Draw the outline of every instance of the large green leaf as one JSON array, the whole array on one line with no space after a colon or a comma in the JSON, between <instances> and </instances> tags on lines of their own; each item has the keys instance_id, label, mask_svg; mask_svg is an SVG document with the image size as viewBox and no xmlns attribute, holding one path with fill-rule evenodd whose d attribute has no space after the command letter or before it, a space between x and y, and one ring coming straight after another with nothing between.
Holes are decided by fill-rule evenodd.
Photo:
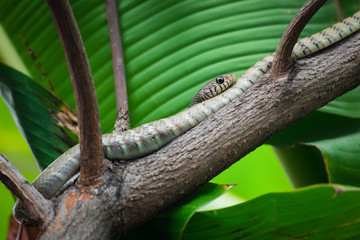
<instances>
[{"instance_id":1,"label":"large green leaf","mask_svg":"<svg viewBox=\"0 0 360 240\"><path fill-rule=\"evenodd\" d=\"M9 108L18 127L23 131L22 134L29 144L34 155L41 159L39 166L43 169L61 154L75 143L69 137L56 122L54 116L63 109L64 104L53 96L45 89L26 76L0 63L0 93Z\"/></svg>"},{"instance_id":2,"label":"large green leaf","mask_svg":"<svg viewBox=\"0 0 360 240\"><path fill-rule=\"evenodd\" d=\"M184 199L178 203L175 207L159 216L151 221L147 223L139 229L130 234L126 239L180 239L187 224L191 217L203 206L224 193L234 185L225 185L207 184L199 189L196 193L189 196Z\"/></svg>"},{"instance_id":3,"label":"large green leaf","mask_svg":"<svg viewBox=\"0 0 360 240\"><path fill-rule=\"evenodd\" d=\"M359 160L360 144L360 119L337 116L337 115L319 112L311 113L308 117L301 120L295 125L290 127L286 130L272 138L269 143L281 148L298 143L306 143L310 145L315 146L321 151L324 161L329 180L333 183L339 183L360 186L360 164ZM309 160L318 164L318 157L313 157L316 152L309 156ZM308 169L312 168L315 164L309 164Z\"/></svg>"},{"instance_id":4,"label":"large green leaf","mask_svg":"<svg viewBox=\"0 0 360 240\"><path fill-rule=\"evenodd\" d=\"M272 147L276 155L278 160L280 160L282 166L286 171L289 180L294 188L302 187L320 183L328 183L329 179L325 164L321 154L317 148L312 146L301 144L297 144L291 147L283 148Z\"/></svg>"},{"instance_id":5,"label":"large green leaf","mask_svg":"<svg viewBox=\"0 0 360 240\"><path fill-rule=\"evenodd\" d=\"M222 73L232 72L238 75L262 57L274 51L284 29L294 14L304 1L253 0L236 2L224 1L167 1L163 4L156 1L121 1L119 8L128 86L131 122L132 126L170 115L186 107L197 89L206 81ZM74 109L74 104L69 77L60 43L54 26L45 3L41 1L17 2L3 0L0 4L0 20L13 44L18 51L34 79L46 87L50 88L70 106ZM107 31L104 2L99 1L73 1L72 6L84 40L93 72L99 100L103 132L111 131L115 117L115 110L110 46ZM318 31L334 22L335 10L331 5L326 5L304 32L303 36Z\"/></svg>"},{"instance_id":6,"label":"large green leaf","mask_svg":"<svg viewBox=\"0 0 360 240\"><path fill-rule=\"evenodd\" d=\"M358 239L360 235L360 207L359 203L360 199L360 193L359 189L347 190L340 186L332 186L320 185L285 193L275 193L267 194L255 199L239 205L223 209L196 213L189 223L184 233L184 239L261 239L266 240L279 239Z\"/></svg>"}]
</instances>

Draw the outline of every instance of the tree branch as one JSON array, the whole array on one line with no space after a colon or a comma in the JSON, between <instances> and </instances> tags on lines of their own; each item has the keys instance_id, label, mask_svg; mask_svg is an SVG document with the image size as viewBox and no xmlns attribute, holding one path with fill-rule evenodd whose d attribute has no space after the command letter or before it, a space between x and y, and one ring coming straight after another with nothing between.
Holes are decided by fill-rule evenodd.
<instances>
[{"instance_id":1,"label":"tree branch","mask_svg":"<svg viewBox=\"0 0 360 240\"><path fill-rule=\"evenodd\" d=\"M80 183L87 186L96 184L104 169L104 162L102 149L100 121L95 89L90 67L83 42L70 6L67 0L46 0L58 32L65 54L72 82L76 104L77 114L79 122L79 127L80 137L79 135L81 153L80 170Z\"/></svg>"},{"instance_id":2,"label":"tree branch","mask_svg":"<svg viewBox=\"0 0 360 240\"><path fill-rule=\"evenodd\" d=\"M122 178L126 180L122 188L120 201L132 206L130 208L122 208L124 234L151 216L155 215L185 195L191 192L208 181L253 150L264 143L271 137L332 100L351 90L360 84L360 31L340 43L308 58L300 60L296 64L288 79L271 81L268 74L262 77L256 84L237 99L218 112L206 119L197 126L179 137L163 148L151 155L140 160L119 166L120 172L124 172Z\"/></svg>"},{"instance_id":3,"label":"tree branch","mask_svg":"<svg viewBox=\"0 0 360 240\"><path fill-rule=\"evenodd\" d=\"M111 45L112 53L112 57L114 77L115 91L117 107L117 116L115 124L114 131L125 131L130 129L128 105L126 84L126 80L122 47L121 39L121 35L118 20L118 16L117 12L118 8L115 0L106 0L106 6L108 25Z\"/></svg>"},{"instance_id":4,"label":"tree branch","mask_svg":"<svg viewBox=\"0 0 360 240\"><path fill-rule=\"evenodd\" d=\"M35 221L39 223L43 223L47 219L50 212L50 205L49 201L44 198L21 174L6 158L5 156L0 153L0 179L7 188L20 199L24 206Z\"/></svg>"},{"instance_id":5,"label":"tree branch","mask_svg":"<svg viewBox=\"0 0 360 240\"><path fill-rule=\"evenodd\" d=\"M76 231L66 233L72 238L88 236L90 231L92 239L101 238L118 238L170 207L176 202L199 187L257 147L263 144L271 137L310 113L360 84L360 32L310 57L297 61L289 78L273 81L269 80L269 74L265 75L252 87L241 96L191 130L177 138L167 145L156 152L144 158L125 163L107 163L111 170L108 174L110 181L97 189L97 195L92 198L92 204L85 205L81 202L74 202L69 210L64 199L75 194L86 194L79 192L76 188L72 188L60 197L57 207L62 217L48 223L48 231L44 231L40 239L57 239L65 233L58 228L52 231L57 224L62 224L63 229L76 229Z\"/></svg>"},{"instance_id":6,"label":"tree branch","mask_svg":"<svg viewBox=\"0 0 360 240\"><path fill-rule=\"evenodd\" d=\"M289 73L290 67L293 62L291 55L293 49L302 31L306 25L312 17L322 6L327 0L308 0L304 5L297 13L287 27L283 35L277 48L271 70L271 79L276 79L284 76Z\"/></svg>"}]
</instances>

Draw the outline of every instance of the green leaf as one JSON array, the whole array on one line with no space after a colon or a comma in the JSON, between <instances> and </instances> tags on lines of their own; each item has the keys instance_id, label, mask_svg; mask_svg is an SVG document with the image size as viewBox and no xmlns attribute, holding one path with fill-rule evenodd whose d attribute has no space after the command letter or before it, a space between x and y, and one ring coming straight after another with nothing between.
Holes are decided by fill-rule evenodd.
<instances>
[{"instance_id":1,"label":"green leaf","mask_svg":"<svg viewBox=\"0 0 360 240\"><path fill-rule=\"evenodd\" d=\"M360 119L349 118L320 112L314 112L294 125L269 140L268 143L281 148L301 142L317 147L321 152L324 158L329 180L333 183L339 183L360 186L360 166L359 162L360 140Z\"/></svg>"},{"instance_id":2,"label":"green leaf","mask_svg":"<svg viewBox=\"0 0 360 240\"><path fill-rule=\"evenodd\" d=\"M333 186L320 185L302 189L287 193L275 193L267 194L253 200L231 207L214 211L198 212L190 221L184 233L183 238L187 240L194 239L274 239L358 239L360 236L360 223L359 219L360 209L360 193L359 189L344 189L343 187L334 185Z\"/></svg>"},{"instance_id":3,"label":"green leaf","mask_svg":"<svg viewBox=\"0 0 360 240\"><path fill-rule=\"evenodd\" d=\"M281 148L273 147L275 153L282 166L286 171L288 177L293 187L296 188L307 186L314 184L323 183L329 183L328 174L326 171L326 167L322 156L319 150L315 147L308 145L301 144L297 144L290 147L285 148Z\"/></svg>"},{"instance_id":4,"label":"green leaf","mask_svg":"<svg viewBox=\"0 0 360 240\"><path fill-rule=\"evenodd\" d=\"M0 94L6 103L18 127L29 144L34 155L39 160L40 168L44 168L65 151L73 144L74 144L64 132L61 127L57 125L54 117L64 106L62 102L52 96L49 92L26 76L0 63Z\"/></svg>"},{"instance_id":5,"label":"green leaf","mask_svg":"<svg viewBox=\"0 0 360 240\"><path fill-rule=\"evenodd\" d=\"M360 87L359 87L349 92L329 103L325 106L319 109L319 111L323 112L330 113L346 117L355 118L360 118Z\"/></svg>"},{"instance_id":6,"label":"green leaf","mask_svg":"<svg viewBox=\"0 0 360 240\"><path fill-rule=\"evenodd\" d=\"M180 239L185 228L188 222L197 210L211 201L218 197L224 193L234 185L224 185L210 184L210 183L205 185L199 189L194 193L184 199L178 203L170 210L162 214L156 218L142 226L141 228L131 233L126 239L160 239L158 238L167 239Z\"/></svg>"},{"instance_id":7,"label":"green leaf","mask_svg":"<svg viewBox=\"0 0 360 240\"><path fill-rule=\"evenodd\" d=\"M162 4L157 1L121 1L119 6L129 98L131 125L135 126L173 114L185 108L199 87L213 77L223 73L233 72L239 75L262 57L274 51L286 26L303 2L268 0L238 2L222 1L186 1L182 2L170 1ZM74 101L69 77L59 39L45 3L41 1L23 2L4 1L0 2L0 20L13 44L18 51L34 79L44 86L50 89L74 109ZM111 61L111 55L105 11L104 1L73 1L72 7L79 25L86 47L94 77L99 103L103 132L109 132L112 128L116 114ZM330 25L329 18L337 14L331 5L326 5L314 19L314 23L305 28L303 36L318 31Z\"/></svg>"},{"instance_id":8,"label":"green leaf","mask_svg":"<svg viewBox=\"0 0 360 240\"><path fill-rule=\"evenodd\" d=\"M263 145L244 157L239 161L235 163L229 168L211 180L211 182L221 184L236 184L236 186L229 190L229 192L244 200L249 200L264 194L272 192L278 192L291 190L292 188L283 170L272 149L269 145Z\"/></svg>"}]
</instances>

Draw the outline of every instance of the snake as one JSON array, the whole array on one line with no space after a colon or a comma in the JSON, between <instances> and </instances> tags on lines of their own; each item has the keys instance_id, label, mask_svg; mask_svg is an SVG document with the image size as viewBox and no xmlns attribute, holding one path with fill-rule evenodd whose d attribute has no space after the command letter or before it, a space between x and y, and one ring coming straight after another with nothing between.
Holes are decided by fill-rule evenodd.
<instances>
[{"instance_id":1,"label":"snake","mask_svg":"<svg viewBox=\"0 0 360 240\"><path fill-rule=\"evenodd\" d=\"M248 89L255 84L260 77L269 71L274 57L274 53L263 58L250 68L239 78L235 82L235 74L228 74L219 76L204 85L195 96L187 109L170 117L154 121L124 132L113 132L102 136L103 151L106 159L113 160L130 161L145 156L154 152L161 148L174 139L194 127L208 117L221 109L240 96ZM80 144L74 146L60 156L37 177L32 184L47 200L53 197L69 179L79 172L80 158ZM332 26L310 36L302 39L296 43L292 52L292 59L301 59L329 46L352 34L360 29L360 11ZM17 219L29 218L22 204L18 200L14 207L14 214Z\"/></svg>"}]
</instances>

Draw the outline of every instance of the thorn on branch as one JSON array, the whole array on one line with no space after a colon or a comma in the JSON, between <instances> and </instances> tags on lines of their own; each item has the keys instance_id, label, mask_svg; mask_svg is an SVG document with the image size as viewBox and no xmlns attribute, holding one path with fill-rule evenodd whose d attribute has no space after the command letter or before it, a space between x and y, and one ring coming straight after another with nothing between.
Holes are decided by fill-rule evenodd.
<instances>
[{"instance_id":1,"label":"thorn on branch","mask_svg":"<svg viewBox=\"0 0 360 240\"><path fill-rule=\"evenodd\" d=\"M277 79L283 77L288 73L293 61L291 54L294 47L302 31L306 25L312 17L322 6L327 0L308 0L304 5L298 12L294 17L287 27L281 39L276 51L270 74L270 79L272 80Z\"/></svg>"}]
</instances>

